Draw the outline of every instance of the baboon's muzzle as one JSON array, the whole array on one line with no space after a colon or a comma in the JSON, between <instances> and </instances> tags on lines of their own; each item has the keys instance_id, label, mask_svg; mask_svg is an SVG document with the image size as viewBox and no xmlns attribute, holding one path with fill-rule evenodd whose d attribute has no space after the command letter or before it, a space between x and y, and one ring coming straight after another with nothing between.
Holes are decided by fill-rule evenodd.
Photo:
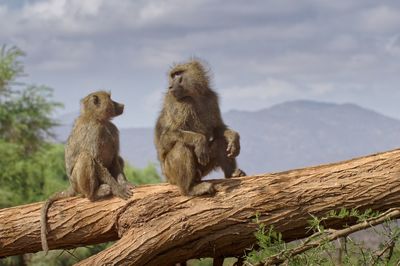
<instances>
[{"instance_id":1,"label":"baboon's muzzle","mask_svg":"<svg viewBox=\"0 0 400 266\"><path fill-rule=\"evenodd\" d=\"M115 115L117 116L122 114L124 110L124 104L116 103L118 102L113 102L115 110Z\"/></svg>"}]
</instances>

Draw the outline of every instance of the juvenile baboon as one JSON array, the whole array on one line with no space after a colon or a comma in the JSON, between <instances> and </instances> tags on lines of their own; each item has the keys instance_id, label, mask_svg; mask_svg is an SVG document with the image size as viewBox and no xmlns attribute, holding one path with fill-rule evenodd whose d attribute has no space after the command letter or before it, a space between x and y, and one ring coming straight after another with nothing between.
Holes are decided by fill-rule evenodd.
<instances>
[{"instance_id":1,"label":"juvenile baboon","mask_svg":"<svg viewBox=\"0 0 400 266\"><path fill-rule=\"evenodd\" d=\"M169 74L169 88L164 98L163 107L156 124L155 133L155 144L163 173L169 182L178 186L182 194L193 196L213 193L214 189L211 183L201 182L201 178L214 169L220 167L223 171L226 178L244 176L244 172L237 168L236 159L240 151L239 134L226 126L222 120L218 102L218 96L210 87L209 76L203 65L197 60L192 59L188 62L176 65L171 70Z\"/></svg>"},{"instance_id":2,"label":"juvenile baboon","mask_svg":"<svg viewBox=\"0 0 400 266\"><path fill-rule=\"evenodd\" d=\"M76 119L71 133L65 146L65 157L66 171L70 182L70 186L67 190L54 194L46 201L41 210L41 235L42 247L46 254L48 250L47 237L47 227L46 218L48 209L53 202L59 199L79 195L88 198L91 202L106 196L114 195L127 200L132 194L132 185L128 183L123 171L123 160L119 155L119 133L117 128L110 120L114 117L123 114L124 105L113 101L109 92L99 91L90 94L81 100L81 115Z\"/></svg>"}]
</instances>

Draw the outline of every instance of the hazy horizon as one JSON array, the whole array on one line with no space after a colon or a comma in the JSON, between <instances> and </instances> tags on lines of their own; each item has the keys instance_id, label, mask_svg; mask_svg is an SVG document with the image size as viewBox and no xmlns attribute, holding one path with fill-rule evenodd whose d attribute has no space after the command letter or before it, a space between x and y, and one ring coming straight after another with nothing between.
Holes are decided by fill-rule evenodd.
<instances>
[{"instance_id":1,"label":"hazy horizon","mask_svg":"<svg viewBox=\"0 0 400 266\"><path fill-rule=\"evenodd\" d=\"M393 119L400 121L400 118L399 118L384 114L378 111L355 103L349 102L338 103L326 101L321 101L305 99L298 99L296 100L290 100L274 104L270 106L265 107L255 110L248 110L232 109L224 111L222 115L232 112L258 112L272 108L281 105L290 103L303 102L308 102L321 104L346 105L346 104L355 105L363 109L374 112L378 114L388 118ZM77 108L75 111L65 112L58 112L55 118L57 119L61 117L69 117L75 119L79 115L79 111ZM151 121L147 124L136 126L137 125L119 126L119 128L129 129L130 128L145 128L154 127L155 124L155 120ZM122 116L113 118L113 122L118 125L119 125L118 121L126 114L122 114Z\"/></svg>"}]
</instances>

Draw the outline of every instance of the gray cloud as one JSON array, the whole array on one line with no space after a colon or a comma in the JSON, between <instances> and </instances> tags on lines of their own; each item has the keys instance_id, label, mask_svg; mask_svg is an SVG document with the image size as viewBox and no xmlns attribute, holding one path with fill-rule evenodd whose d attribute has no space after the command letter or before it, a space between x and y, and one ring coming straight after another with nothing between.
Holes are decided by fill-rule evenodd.
<instances>
[{"instance_id":1,"label":"gray cloud","mask_svg":"<svg viewBox=\"0 0 400 266\"><path fill-rule=\"evenodd\" d=\"M57 99L66 103L66 111L78 110L78 100L90 91L102 88L111 89L116 98L128 104L125 116L116 121L123 126L151 125L157 113L166 82L166 72L173 62L182 61L193 55L201 57L208 62L214 73L214 86L220 94L223 109L258 109L287 100L302 99L342 102L353 102L395 117L400 118L397 107L400 97L397 87L400 68L400 5L398 1L384 1L364 0L352 1L306 0L256 1L166 0L131 1L81 0L0 1L0 43L16 44L27 52L26 68L30 75L27 81L51 85L55 89Z\"/></svg>"}]
</instances>

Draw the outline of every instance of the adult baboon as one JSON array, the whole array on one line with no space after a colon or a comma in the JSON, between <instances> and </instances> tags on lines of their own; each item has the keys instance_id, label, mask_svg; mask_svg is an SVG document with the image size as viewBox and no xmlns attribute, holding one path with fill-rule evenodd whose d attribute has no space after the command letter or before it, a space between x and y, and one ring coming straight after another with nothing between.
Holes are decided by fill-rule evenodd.
<instances>
[{"instance_id":1,"label":"adult baboon","mask_svg":"<svg viewBox=\"0 0 400 266\"><path fill-rule=\"evenodd\" d=\"M244 176L244 172L237 168L236 159L240 151L239 134L226 126L222 120L218 102L218 96L210 87L209 76L203 65L197 60L192 59L188 62L175 65L169 73L169 88L164 98L163 107L156 124L155 133L155 144L163 173L169 182L178 186L183 195L195 196L214 193L214 189L211 183L201 182L201 178L214 169L220 167L223 171L226 178Z\"/></svg>"}]
</instances>

